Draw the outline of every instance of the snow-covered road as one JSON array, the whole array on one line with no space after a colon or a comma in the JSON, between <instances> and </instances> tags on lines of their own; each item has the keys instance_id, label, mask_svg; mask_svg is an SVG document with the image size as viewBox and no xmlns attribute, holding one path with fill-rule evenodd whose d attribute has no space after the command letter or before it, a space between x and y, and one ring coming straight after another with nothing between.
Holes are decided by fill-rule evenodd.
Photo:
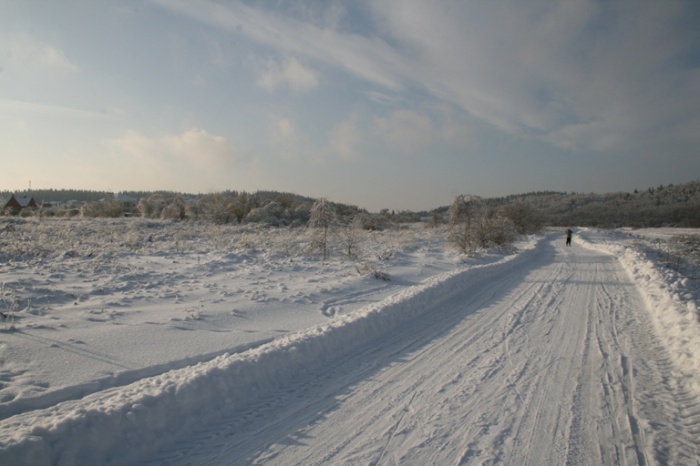
<instances>
[{"instance_id":1,"label":"snow-covered road","mask_svg":"<svg viewBox=\"0 0 700 466\"><path fill-rule=\"evenodd\" d=\"M700 421L697 305L683 278L655 264L608 232L580 231L572 248L564 246L561 233L522 241L518 250L452 263L430 243L394 253L391 285L347 272L348 263L320 264L294 257L271 262L262 256L213 250L204 257L214 265L200 265L200 253L172 255L175 268L186 262L196 264L196 274L167 276L145 268L145 261L160 256L124 253L127 259L141 261L144 276L126 282L128 291L162 279L188 307L200 302L201 316L183 321L167 296L150 290L155 310L136 300L105 321L84 320L84 311L127 298L104 284L67 306L30 307L4 334L0 345L4 374L0 379L6 416L0 419L0 465L27 466L129 465L348 464L483 464L700 465ZM105 384L91 354L133 361L143 355L142 366L121 382ZM10 274L28 267L39 281L43 258L6 264ZM41 292L18 281L5 280L10 293ZM79 274L73 279L48 283L70 291L73 284L92 284ZM23 335L44 335L51 344L28 344ZM52 256L51 264L73 277L66 261ZM249 274L242 257L258 265L265 275ZM187 334L157 322L191 325ZM239 336L251 334L255 344L241 347ZM59 377L66 364L78 378ZM83 349L77 353L60 351L70 343ZM282 330L275 315L296 327ZM244 301L264 291L268 299ZM198 294L187 288L193 283L203 285ZM163 339L176 331L178 339ZM367 291L379 294L367 300Z\"/></svg>"},{"instance_id":2,"label":"snow-covered road","mask_svg":"<svg viewBox=\"0 0 700 466\"><path fill-rule=\"evenodd\" d=\"M497 277L475 277L468 285L431 305L430 311L355 351L293 380L291 386L282 386L255 403L217 417L142 460L147 464L196 465L266 464L444 464L571 464L612 465L655 464L696 465L700 459L700 408L694 395L683 388L664 347L656 337L639 291L615 258L575 245L567 249L558 236L539 246L529 260L507 268Z\"/></svg>"}]
</instances>

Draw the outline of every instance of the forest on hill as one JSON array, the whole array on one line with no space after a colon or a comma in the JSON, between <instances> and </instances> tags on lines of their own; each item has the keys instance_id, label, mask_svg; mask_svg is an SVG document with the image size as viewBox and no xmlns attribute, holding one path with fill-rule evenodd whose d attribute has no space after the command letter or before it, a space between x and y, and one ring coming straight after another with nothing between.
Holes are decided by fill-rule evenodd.
<instances>
[{"instance_id":1,"label":"forest on hill","mask_svg":"<svg viewBox=\"0 0 700 466\"><path fill-rule=\"evenodd\" d=\"M525 194L489 200L495 205L506 205L516 203L524 203L533 207L541 213L544 225L574 225L606 228L627 227L637 228L670 226L696 228L700 227L700 181L692 181L687 183L654 187L629 193L622 192L602 194L542 192Z\"/></svg>"},{"instance_id":2,"label":"forest on hill","mask_svg":"<svg viewBox=\"0 0 700 466\"><path fill-rule=\"evenodd\" d=\"M126 191L121 193L117 201L113 192L63 189L36 190L14 192L0 190L0 200L12 196L32 196L39 205L43 205L42 215L65 215L66 206L71 205L73 212L89 217L135 215L152 218L204 220L217 223L250 222L281 226L306 224L309 220L312 208L317 199L284 192L262 191L251 193L233 190L207 194L191 194L166 191ZM635 228L668 226L700 228L700 180L686 183L663 185L642 190L604 194L548 191L534 192L495 198L479 198L481 208L493 211L509 211L511 215L526 215L533 222L543 226L585 226L605 228L630 227ZM375 214L358 207L336 202L329 202L338 218L347 223L358 217L366 228L382 228L390 224L410 223L425 220L437 224L449 221L450 206L438 207L430 211L391 211L386 208Z\"/></svg>"}]
</instances>

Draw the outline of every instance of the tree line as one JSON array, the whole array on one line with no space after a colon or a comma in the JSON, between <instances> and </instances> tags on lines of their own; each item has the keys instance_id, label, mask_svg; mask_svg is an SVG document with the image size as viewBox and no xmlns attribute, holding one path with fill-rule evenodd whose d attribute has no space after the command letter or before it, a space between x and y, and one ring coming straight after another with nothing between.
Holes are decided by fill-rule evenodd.
<instances>
[{"instance_id":1,"label":"tree line","mask_svg":"<svg viewBox=\"0 0 700 466\"><path fill-rule=\"evenodd\" d=\"M682 184L659 186L629 193L609 193L605 194L545 191L535 192L496 198L483 198L465 195L458 196L451 205L439 207L429 211L391 211L386 208L375 214L356 206L326 201L342 224L357 222L365 229L383 229L389 225L422 221L434 225L453 223L459 209L477 211L482 215L488 215L492 224L497 223L504 218L513 223L513 229L522 231L544 226L585 226L605 228L630 227L636 228L670 226L700 228L700 180ZM65 215L65 209L52 205L74 201L79 204L71 213L91 217L117 217L128 215L157 219L208 221L216 223L261 223L273 226L295 226L308 225L316 199L289 193L270 191L260 191L253 193L232 190L207 194L190 194L165 191L146 192L128 191L121 193L124 197L134 199L133 203L118 201L112 192L80 190L50 190L0 191L0 198L7 198L10 194L33 197L42 210L41 215ZM465 215L462 211L458 216L463 220Z\"/></svg>"}]
</instances>

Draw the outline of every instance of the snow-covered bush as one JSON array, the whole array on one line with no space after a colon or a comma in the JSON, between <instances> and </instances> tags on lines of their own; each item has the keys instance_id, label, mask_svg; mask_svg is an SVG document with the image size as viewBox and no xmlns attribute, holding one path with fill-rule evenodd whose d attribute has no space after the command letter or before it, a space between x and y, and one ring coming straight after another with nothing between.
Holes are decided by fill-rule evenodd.
<instances>
[{"instance_id":1,"label":"snow-covered bush","mask_svg":"<svg viewBox=\"0 0 700 466\"><path fill-rule=\"evenodd\" d=\"M512 222L513 226L518 234L525 235L539 233L542 229L543 221L541 212L530 205L521 202L517 202L512 204L507 205L500 209L501 214Z\"/></svg>"},{"instance_id":2,"label":"snow-covered bush","mask_svg":"<svg viewBox=\"0 0 700 466\"><path fill-rule=\"evenodd\" d=\"M186 202L179 196L174 199L166 206L162 209L160 217L165 220L181 220L185 218L187 213Z\"/></svg>"},{"instance_id":3,"label":"snow-covered bush","mask_svg":"<svg viewBox=\"0 0 700 466\"><path fill-rule=\"evenodd\" d=\"M481 198L474 196L459 195L453 202L450 208L450 227L448 237L450 241L462 254L472 254L478 249L487 249L495 246L500 247L509 245L518 238L518 228L515 223L503 210L485 206Z\"/></svg>"},{"instance_id":4,"label":"snow-covered bush","mask_svg":"<svg viewBox=\"0 0 700 466\"><path fill-rule=\"evenodd\" d=\"M478 231L477 235L480 247L485 249L494 246L500 247L510 244L517 239L517 233L516 228L513 222L498 210L492 209L483 210L478 225Z\"/></svg>"},{"instance_id":5,"label":"snow-covered bush","mask_svg":"<svg viewBox=\"0 0 700 466\"><path fill-rule=\"evenodd\" d=\"M124 215L123 205L117 201L111 200L103 200L97 202L87 203L81 207L80 212L83 217L88 217L92 218L97 217L103 217L110 218L123 217Z\"/></svg>"},{"instance_id":6,"label":"snow-covered bush","mask_svg":"<svg viewBox=\"0 0 700 466\"><path fill-rule=\"evenodd\" d=\"M261 207L252 209L245 218L246 222L259 223L274 226L283 226L287 223L282 218L284 215L284 208L279 203L272 201Z\"/></svg>"},{"instance_id":7,"label":"snow-covered bush","mask_svg":"<svg viewBox=\"0 0 700 466\"><path fill-rule=\"evenodd\" d=\"M481 199L476 196L460 195L455 198L449 210L449 221L450 225L449 238L450 242L456 246L462 254L467 254L473 253L477 248L479 241L478 233L482 207Z\"/></svg>"}]
</instances>

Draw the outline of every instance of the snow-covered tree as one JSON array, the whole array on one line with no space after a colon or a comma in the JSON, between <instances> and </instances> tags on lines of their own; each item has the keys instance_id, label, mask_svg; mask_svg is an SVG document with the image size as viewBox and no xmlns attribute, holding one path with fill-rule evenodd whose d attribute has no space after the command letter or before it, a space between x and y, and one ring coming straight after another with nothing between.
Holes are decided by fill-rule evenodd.
<instances>
[{"instance_id":1,"label":"snow-covered tree","mask_svg":"<svg viewBox=\"0 0 700 466\"><path fill-rule=\"evenodd\" d=\"M518 234L531 234L539 232L542 227L542 216L539 211L530 205L521 202L517 202L512 204L507 205L501 209L501 213L512 222L515 229Z\"/></svg>"},{"instance_id":2,"label":"snow-covered tree","mask_svg":"<svg viewBox=\"0 0 700 466\"><path fill-rule=\"evenodd\" d=\"M342 241L345 252L350 259L356 259L359 255L359 247L366 233L364 226L364 222L365 214L359 214L354 217L351 223L342 229L341 236Z\"/></svg>"},{"instance_id":3,"label":"snow-covered tree","mask_svg":"<svg viewBox=\"0 0 700 466\"><path fill-rule=\"evenodd\" d=\"M313 244L322 251L324 261L329 256L329 234L336 228L338 223L336 210L333 205L324 198L319 198L313 205L310 212L309 226L314 230L313 239Z\"/></svg>"},{"instance_id":4,"label":"snow-covered tree","mask_svg":"<svg viewBox=\"0 0 700 466\"><path fill-rule=\"evenodd\" d=\"M185 218L187 214L187 209L186 202L179 196L177 196L168 204L162 209L160 217L165 220L181 220Z\"/></svg>"},{"instance_id":5,"label":"snow-covered tree","mask_svg":"<svg viewBox=\"0 0 700 466\"><path fill-rule=\"evenodd\" d=\"M476 196L464 195L459 195L454 199L449 211L449 220L450 224L449 239L462 253L467 254L474 252L478 243L478 238L477 234L482 208L482 199Z\"/></svg>"},{"instance_id":6,"label":"snow-covered tree","mask_svg":"<svg viewBox=\"0 0 700 466\"><path fill-rule=\"evenodd\" d=\"M483 210L479 220L477 233L478 243L480 247L485 248L496 246L504 246L510 244L516 239L517 235L516 229L514 223L507 217L503 214L501 210L492 208Z\"/></svg>"}]
</instances>

